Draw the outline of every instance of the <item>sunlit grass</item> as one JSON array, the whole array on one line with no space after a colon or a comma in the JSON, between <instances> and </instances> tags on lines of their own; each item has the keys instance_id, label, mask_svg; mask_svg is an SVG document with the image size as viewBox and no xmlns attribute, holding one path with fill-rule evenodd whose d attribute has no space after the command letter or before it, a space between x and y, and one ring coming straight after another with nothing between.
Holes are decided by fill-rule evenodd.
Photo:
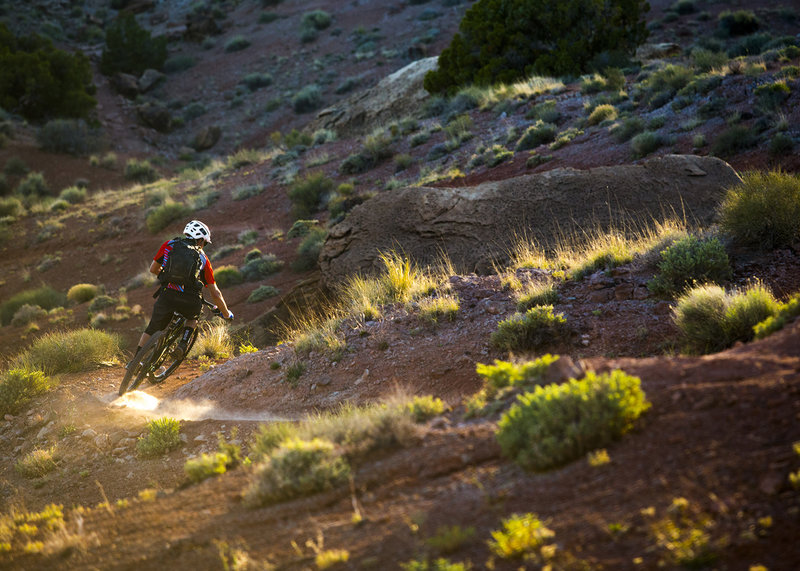
<instances>
[{"instance_id":1,"label":"sunlit grass","mask_svg":"<svg viewBox=\"0 0 800 571\"><path fill-rule=\"evenodd\" d=\"M407 257L395 251L390 251L379 254L383 269L377 276L355 276L348 279L336 292L336 299L331 301L319 312L293 316L291 322L285 326L281 336L282 342L293 343L296 351L305 356L312 351L323 351L337 360L347 348L340 328L346 320L369 321L382 319L385 306L395 303L407 303L430 296L456 271L451 263L445 256L429 267L420 268ZM444 301L448 307L431 308L432 315L451 317L455 300L451 296Z\"/></svg>"},{"instance_id":2,"label":"sunlit grass","mask_svg":"<svg viewBox=\"0 0 800 571\"><path fill-rule=\"evenodd\" d=\"M657 259L660 251L675 240L688 235L688 230L685 222L675 216L662 221L654 221L650 224L637 229L615 228L606 231L599 229L573 232L572 234L559 234L554 246L546 248L535 239L525 235L518 235L509 249L507 270L512 272L524 268L536 268L554 271L564 271L567 276L573 279L579 279L598 270L609 270L637 259L644 263L654 263Z\"/></svg>"}]
</instances>

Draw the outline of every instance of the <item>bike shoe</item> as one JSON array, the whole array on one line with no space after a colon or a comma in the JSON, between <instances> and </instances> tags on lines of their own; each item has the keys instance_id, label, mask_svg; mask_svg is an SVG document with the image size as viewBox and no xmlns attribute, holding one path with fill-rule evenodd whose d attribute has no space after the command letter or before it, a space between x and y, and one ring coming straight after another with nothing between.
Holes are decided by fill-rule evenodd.
<instances>
[{"instance_id":1,"label":"bike shoe","mask_svg":"<svg viewBox=\"0 0 800 571\"><path fill-rule=\"evenodd\" d=\"M173 350L171 356L176 360L182 359L185 355L188 347L188 344L181 341L176 346Z\"/></svg>"}]
</instances>

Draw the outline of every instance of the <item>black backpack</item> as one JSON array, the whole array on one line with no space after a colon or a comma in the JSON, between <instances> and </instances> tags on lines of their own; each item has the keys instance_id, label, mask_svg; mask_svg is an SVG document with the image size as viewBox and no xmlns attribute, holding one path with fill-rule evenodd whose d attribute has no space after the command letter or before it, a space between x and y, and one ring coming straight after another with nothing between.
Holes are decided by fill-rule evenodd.
<instances>
[{"instance_id":1,"label":"black backpack","mask_svg":"<svg viewBox=\"0 0 800 571\"><path fill-rule=\"evenodd\" d=\"M199 274L201 267L201 257L197 248L190 245L183 239L175 239L172 244L172 248L167 254L166 264L158 276L159 280L163 286L170 284L182 286L185 292L198 293L202 287L202 283L199 279Z\"/></svg>"}]
</instances>

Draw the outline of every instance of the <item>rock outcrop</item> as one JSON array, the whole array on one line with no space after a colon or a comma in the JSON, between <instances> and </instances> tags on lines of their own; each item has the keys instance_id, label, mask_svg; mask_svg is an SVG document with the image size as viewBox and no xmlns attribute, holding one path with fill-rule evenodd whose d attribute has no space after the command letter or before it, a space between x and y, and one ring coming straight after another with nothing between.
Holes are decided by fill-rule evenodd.
<instances>
[{"instance_id":1,"label":"rock outcrop","mask_svg":"<svg viewBox=\"0 0 800 571\"><path fill-rule=\"evenodd\" d=\"M377 126L406 116L418 110L421 104L430 97L423 87L424 75L437 66L438 57L429 57L411 63L380 81L374 88L364 91L319 112L309 131L323 128L335 130L340 137L358 135Z\"/></svg>"},{"instance_id":2,"label":"rock outcrop","mask_svg":"<svg viewBox=\"0 0 800 571\"><path fill-rule=\"evenodd\" d=\"M685 218L689 225L706 226L714 221L720 201L726 189L740 181L739 175L724 161L711 157L670 155L640 164L593 168L589 170L559 169L471 187L451 188L412 187L379 194L353 209L345 220L332 228L319 257L324 284L329 287L356 273L369 274L379 269L379 254L394 248L421 264L432 263L444 252L460 271L481 273L491 270L493 263L506 261L511 245L522 235L546 248L577 231L601 228L632 229L674 216Z\"/></svg>"}]
</instances>

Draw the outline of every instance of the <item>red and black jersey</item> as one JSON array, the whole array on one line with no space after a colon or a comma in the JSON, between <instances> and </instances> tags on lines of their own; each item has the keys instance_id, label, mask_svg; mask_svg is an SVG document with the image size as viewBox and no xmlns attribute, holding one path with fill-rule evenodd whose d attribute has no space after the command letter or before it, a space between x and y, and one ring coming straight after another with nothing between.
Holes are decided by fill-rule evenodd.
<instances>
[{"instance_id":1,"label":"red and black jersey","mask_svg":"<svg viewBox=\"0 0 800 571\"><path fill-rule=\"evenodd\" d=\"M205 286L211 285L215 283L213 269L210 261L203 251L199 249L201 267L199 273L199 278ZM176 238L167 241L162 245L153 259L156 262L161 265L162 271L165 266L174 243L183 238ZM165 288L184 292L184 287L176 284L168 283Z\"/></svg>"}]
</instances>

